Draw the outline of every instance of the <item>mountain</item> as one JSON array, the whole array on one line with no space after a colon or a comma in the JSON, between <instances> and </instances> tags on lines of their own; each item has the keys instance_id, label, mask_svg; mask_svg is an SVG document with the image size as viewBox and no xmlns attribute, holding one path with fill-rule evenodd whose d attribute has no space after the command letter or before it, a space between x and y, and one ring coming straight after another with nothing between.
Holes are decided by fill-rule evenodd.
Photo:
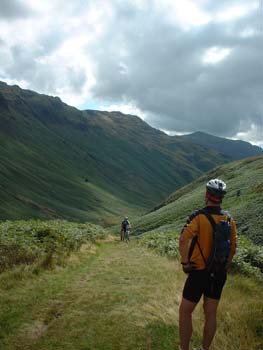
<instances>
[{"instance_id":1,"label":"mountain","mask_svg":"<svg viewBox=\"0 0 263 350\"><path fill-rule=\"evenodd\" d=\"M65 104L59 98L39 94L0 82L0 220L34 217L43 219L52 218L62 218L81 221L95 221L101 223L110 223L114 217L146 211L165 198L174 190L190 182L206 171L220 164L229 161L229 157L218 152L193 143L189 140L177 137L170 137L160 131L153 128L136 116L125 115L117 112L81 111Z\"/></svg>"},{"instance_id":2,"label":"mountain","mask_svg":"<svg viewBox=\"0 0 263 350\"><path fill-rule=\"evenodd\" d=\"M180 136L183 138L192 141L192 142L207 148L212 149L225 155L229 157L230 159L235 160L253 156L262 155L263 153L263 149L260 147L252 145L247 142L239 140L232 140L215 136L202 132L196 132L191 134Z\"/></svg>"},{"instance_id":3,"label":"mountain","mask_svg":"<svg viewBox=\"0 0 263 350\"><path fill-rule=\"evenodd\" d=\"M260 228L263 218L263 182L262 178L263 168L263 155L229 163L216 168L206 173L191 183L174 192L154 210L143 216L133 221L133 233L138 235L149 231L170 232L179 232L184 224L188 216L191 212L204 206L205 186L209 179L214 178L219 178L226 182L227 186L227 193L224 199L222 207L230 212L236 221L239 235L243 234L249 237L254 243L263 245L263 234Z\"/></svg>"}]
</instances>

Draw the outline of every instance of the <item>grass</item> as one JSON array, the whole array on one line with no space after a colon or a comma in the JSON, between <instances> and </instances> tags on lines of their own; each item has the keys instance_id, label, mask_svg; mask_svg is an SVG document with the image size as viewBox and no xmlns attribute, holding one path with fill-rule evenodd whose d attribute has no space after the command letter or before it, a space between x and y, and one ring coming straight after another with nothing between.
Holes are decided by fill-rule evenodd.
<instances>
[{"instance_id":1,"label":"grass","mask_svg":"<svg viewBox=\"0 0 263 350\"><path fill-rule=\"evenodd\" d=\"M129 244L112 241L102 241L82 246L80 251L72 255L66 266L44 271L38 275L25 274L21 279L13 278L13 283L8 286L2 281L12 277L13 270L0 275L0 323L1 327L0 338L1 350L47 350L56 349L115 350L144 349L155 350L170 350L178 348L178 309L185 277L176 261L158 255L134 241ZM211 350L243 350L247 349L256 350L262 349L263 339L261 318L263 309L262 286L253 279L230 274L219 310L219 321L217 337ZM199 346L202 334L202 310L200 305L194 315L194 332L192 346Z\"/></svg>"},{"instance_id":2,"label":"grass","mask_svg":"<svg viewBox=\"0 0 263 350\"><path fill-rule=\"evenodd\" d=\"M72 349L131 349L135 347L144 350L147 343L161 346L164 336L163 331L167 332L171 327L167 326L163 320L156 320L156 316L150 310L152 306L149 300L155 305L160 297L168 291L167 284L168 276L164 275L159 279L162 274L162 270L167 264L166 259L159 265L154 256L150 253L143 254L143 261L146 265L142 271L141 267L143 248L124 246L118 251L115 243L96 247L95 253L91 256L87 250L81 251L75 261L62 271L54 271L46 273L29 281L24 280L21 285L13 286L11 293L1 293L3 306L1 317L6 314L6 297L12 300L11 312L9 312L9 319L4 321L9 324L2 336L3 349L55 349L59 348ZM174 271L171 265L169 273L174 276ZM31 300L40 300L37 304ZM164 287L159 288L161 281ZM170 309L169 302L164 300ZM173 337L176 338L176 334L173 330ZM38 282L45 280L45 284ZM154 264L155 270L150 266ZM156 335L157 330L160 334ZM148 315L144 314L148 311Z\"/></svg>"},{"instance_id":3,"label":"grass","mask_svg":"<svg viewBox=\"0 0 263 350\"><path fill-rule=\"evenodd\" d=\"M250 238L254 243L263 245L263 236L259 226L263 219L263 184L262 180L263 162L263 156L250 158L225 165L212 170L190 184L180 189L168 197L164 202L159 204L158 209L133 220L133 233L138 235L147 232L155 230L167 230L179 233L189 214L193 211L205 205L204 200L205 184L209 179L219 177L227 183L228 192L223 202L223 208L231 213L237 224L238 230L238 235L243 234ZM240 196L236 195L240 189Z\"/></svg>"}]
</instances>

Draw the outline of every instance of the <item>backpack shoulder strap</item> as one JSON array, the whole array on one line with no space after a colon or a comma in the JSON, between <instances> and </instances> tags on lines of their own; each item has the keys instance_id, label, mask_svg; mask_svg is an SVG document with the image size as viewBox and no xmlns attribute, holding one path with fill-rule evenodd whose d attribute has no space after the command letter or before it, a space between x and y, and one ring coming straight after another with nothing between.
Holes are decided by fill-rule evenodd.
<instances>
[{"instance_id":1,"label":"backpack shoulder strap","mask_svg":"<svg viewBox=\"0 0 263 350\"><path fill-rule=\"evenodd\" d=\"M203 253L200 245L198 241L198 236L196 235L192 240L189 251L188 255L188 259L190 262L191 256L192 256L195 245L197 244L198 247L201 255L205 264L206 267L207 265L207 263Z\"/></svg>"},{"instance_id":2,"label":"backpack shoulder strap","mask_svg":"<svg viewBox=\"0 0 263 350\"><path fill-rule=\"evenodd\" d=\"M198 240L198 236L196 234L196 237L195 235L193 239L192 239L188 254L188 259L190 262L191 257L193 253L194 248Z\"/></svg>"},{"instance_id":3,"label":"backpack shoulder strap","mask_svg":"<svg viewBox=\"0 0 263 350\"><path fill-rule=\"evenodd\" d=\"M204 210L201 210L202 214L204 214L209 221L213 229L214 232L216 228L216 223L211 214L209 214L206 210L202 209Z\"/></svg>"}]
</instances>

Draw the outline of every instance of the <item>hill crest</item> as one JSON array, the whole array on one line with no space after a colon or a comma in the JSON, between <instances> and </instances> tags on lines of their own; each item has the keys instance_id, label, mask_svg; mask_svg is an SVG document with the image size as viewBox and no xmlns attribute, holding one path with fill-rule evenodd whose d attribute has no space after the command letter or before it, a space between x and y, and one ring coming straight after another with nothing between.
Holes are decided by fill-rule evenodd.
<instances>
[{"instance_id":1,"label":"hill crest","mask_svg":"<svg viewBox=\"0 0 263 350\"><path fill-rule=\"evenodd\" d=\"M233 160L235 160L244 158L263 154L263 150L261 147L253 145L248 142L241 140L234 140L212 135L204 132L199 131L194 133L186 135L180 136L183 138L191 141L195 143L208 148L211 149L211 148L230 157Z\"/></svg>"}]
</instances>

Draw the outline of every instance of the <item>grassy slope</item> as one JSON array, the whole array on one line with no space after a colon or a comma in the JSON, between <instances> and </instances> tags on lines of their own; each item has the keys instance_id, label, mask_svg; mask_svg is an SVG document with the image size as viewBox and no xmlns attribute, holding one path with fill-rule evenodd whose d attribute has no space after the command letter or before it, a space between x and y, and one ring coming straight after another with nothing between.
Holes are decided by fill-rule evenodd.
<instances>
[{"instance_id":1,"label":"grassy slope","mask_svg":"<svg viewBox=\"0 0 263 350\"><path fill-rule=\"evenodd\" d=\"M214 136L207 134L203 132L194 132L196 133L180 136L184 139L192 140L193 142L208 148L212 148L220 152L229 156L232 160L259 155L263 155L263 151L261 147L255 146L248 143L244 141L238 140L232 140Z\"/></svg>"},{"instance_id":2,"label":"grassy slope","mask_svg":"<svg viewBox=\"0 0 263 350\"><path fill-rule=\"evenodd\" d=\"M8 219L35 217L43 218L58 217L97 220L100 216L111 215L112 211L111 206L113 202L117 209L125 206L125 202L103 189L95 182L85 182L86 170L93 171L93 164L83 164L84 151L65 137L61 136L48 126L33 116L29 106L25 106L22 101L23 111L22 115L18 113L14 109L1 116L1 164L0 168L1 184L1 219ZM12 118L16 119L13 124Z\"/></svg>"},{"instance_id":3,"label":"grassy slope","mask_svg":"<svg viewBox=\"0 0 263 350\"><path fill-rule=\"evenodd\" d=\"M97 221L114 216L118 213L123 216L126 212L137 213L150 207L164 198L176 188L181 186L200 175L205 171L228 160L216 152L177 138L172 138L152 128L137 117L114 113L87 111L82 112L63 103L57 98L50 97L0 83L0 180L1 186L0 219L13 219L33 217L45 218L60 217L84 221L88 220Z\"/></svg>"},{"instance_id":4,"label":"grassy slope","mask_svg":"<svg viewBox=\"0 0 263 350\"><path fill-rule=\"evenodd\" d=\"M46 272L36 276L24 271L24 275L17 271L13 271L0 275L0 345L3 350L53 350L57 349L114 350L144 349L153 350L170 350L178 348L178 308L185 276L178 265L173 261L156 255L133 242L129 245L118 242L106 243L102 242L98 245L84 246L81 252L71 257L70 263L64 268ZM261 321L263 309L262 286L249 278L229 276L223 295L219 310L218 332L212 350L258 350L263 348L262 326ZM194 315L193 347L197 347L201 344L202 328L202 310L200 305Z\"/></svg>"},{"instance_id":5,"label":"grassy slope","mask_svg":"<svg viewBox=\"0 0 263 350\"><path fill-rule=\"evenodd\" d=\"M262 180L263 166L263 156L259 156L235 162L219 167L207 173L198 179L174 193L163 203L161 208L137 219L133 220L133 233L139 234L153 230L156 231L179 232L185 222L187 217L192 211L201 207L204 205L204 187L206 182L211 178L219 177L227 183L228 191L223 204L224 209L229 210L231 214L236 220L239 234L244 233L256 243L263 245L263 237L260 228L260 224L263 220L263 184ZM241 196L237 196L237 190L241 190Z\"/></svg>"}]
</instances>

